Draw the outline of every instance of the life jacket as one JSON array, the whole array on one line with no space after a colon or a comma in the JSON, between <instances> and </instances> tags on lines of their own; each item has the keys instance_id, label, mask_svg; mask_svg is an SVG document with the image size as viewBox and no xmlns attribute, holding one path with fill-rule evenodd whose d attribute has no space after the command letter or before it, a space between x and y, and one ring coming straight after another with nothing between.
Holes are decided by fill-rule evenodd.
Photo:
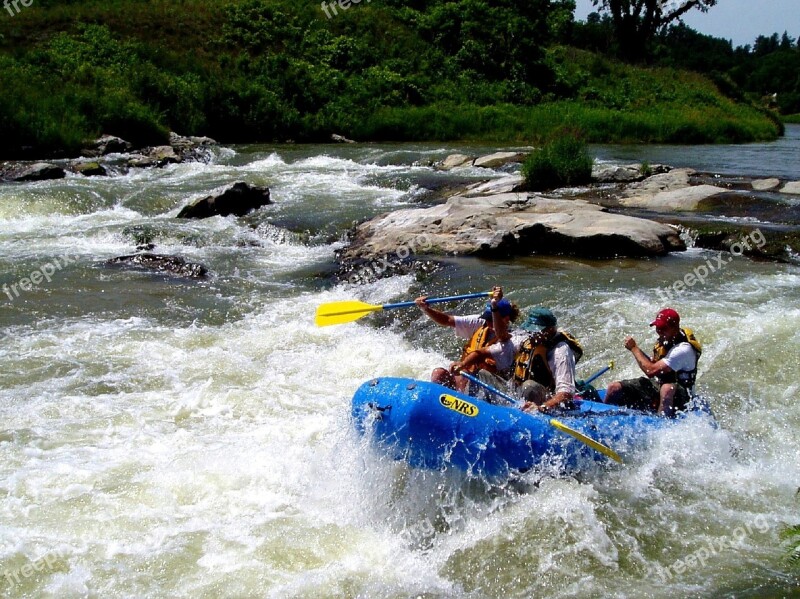
<instances>
[{"instance_id":1,"label":"life jacket","mask_svg":"<svg viewBox=\"0 0 800 599\"><path fill-rule=\"evenodd\" d=\"M496 341L496 335L493 328L483 323L472 335L464 347L461 358L462 361L471 353L492 344ZM483 369L493 373L497 371L495 359L490 358L485 358L464 370L469 373L474 374Z\"/></svg>"},{"instance_id":2,"label":"life jacket","mask_svg":"<svg viewBox=\"0 0 800 599\"><path fill-rule=\"evenodd\" d=\"M552 373L547 359L548 352L561 342L566 342L574 353L577 363L583 355L583 348L575 337L565 331L559 331L549 341L543 341L541 335L530 335L521 345L515 359L513 377L515 384L519 385L528 380L533 380L548 388L551 392L555 390L555 378Z\"/></svg>"},{"instance_id":3,"label":"life jacket","mask_svg":"<svg viewBox=\"0 0 800 599\"><path fill-rule=\"evenodd\" d=\"M679 333L676 338L669 342L663 342L659 339L654 346L653 355L653 362L663 359L671 349L677 345L684 342L689 343L695 352L695 368L689 371L675 371L665 374L661 374L656 377L657 381L661 384L678 382L688 390L691 391L695 383L697 372L697 364L702 353L702 346L695 336L692 330L688 328L681 328Z\"/></svg>"}]
</instances>

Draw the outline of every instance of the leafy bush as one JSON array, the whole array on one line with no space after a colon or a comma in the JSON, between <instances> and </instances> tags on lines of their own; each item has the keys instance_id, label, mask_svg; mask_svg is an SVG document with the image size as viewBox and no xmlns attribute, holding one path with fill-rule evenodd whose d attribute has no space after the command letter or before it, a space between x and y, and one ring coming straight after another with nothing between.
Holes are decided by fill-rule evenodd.
<instances>
[{"instance_id":1,"label":"leafy bush","mask_svg":"<svg viewBox=\"0 0 800 599\"><path fill-rule=\"evenodd\" d=\"M522 166L522 173L525 181L525 185L528 190L544 190L567 186L584 184L590 182L593 162L587 151L586 144L575 132L567 131L562 131L553 140L531 154Z\"/></svg>"}]
</instances>

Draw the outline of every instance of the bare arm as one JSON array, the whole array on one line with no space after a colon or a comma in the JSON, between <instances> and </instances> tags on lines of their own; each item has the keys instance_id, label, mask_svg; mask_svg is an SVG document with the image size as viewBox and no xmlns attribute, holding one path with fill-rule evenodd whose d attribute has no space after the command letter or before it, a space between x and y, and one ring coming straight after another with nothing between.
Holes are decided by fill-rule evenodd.
<instances>
[{"instance_id":1,"label":"bare arm","mask_svg":"<svg viewBox=\"0 0 800 599\"><path fill-rule=\"evenodd\" d=\"M496 286L492 290L492 294L490 302L492 308L493 328L497 339L502 342L509 340L511 336L508 330L508 324L506 320L496 309L497 302L501 300L503 296L502 287Z\"/></svg>"},{"instance_id":2,"label":"bare arm","mask_svg":"<svg viewBox=\"0 0 800 599\"><path fill-rule=\"evenodd\" d=\"M625 338L625 346L632 354L640 368L646 376L651 378L655 376L672 372L672 369L662 360L654 362L640 349L632 337Z\"/></svg>"},{"instance_id":3,"label":"bare arm","mask_svg":"<svg viewBox=\"0 0 800 599\"><path fill-rule=\"evenodd\" d=\"M453 316L435 309L427 304L427 296L420 296L415 301L416 305L420 308L423 313L436 323L443 326L455 327L455 320Z\"/></svg>"},{"instance_id":4,"label":"bare arm","mask_svg":"<svg viewBox=\"0 0 800 599\"><path fill-rule=\"evenodd\" d=\"M462 370L466 370L473 365L492 356L491 355L487 348L481 348L481 349L470 352L464 359L458 362L454 362L451 366L451 372L457 373Z\"/></svg>"}]
</instances>

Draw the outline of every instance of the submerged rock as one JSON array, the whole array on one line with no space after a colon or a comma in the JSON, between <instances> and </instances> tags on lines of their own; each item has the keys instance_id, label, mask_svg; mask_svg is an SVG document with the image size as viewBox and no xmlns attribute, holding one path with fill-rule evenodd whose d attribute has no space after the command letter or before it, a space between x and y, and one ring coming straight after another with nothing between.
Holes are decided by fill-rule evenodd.
<instances>
[{"instance_id":1,"label":"submerged rock","mask_svg":"<svg viewBox=\"0 0 800 599\"><path fill-rule=\"evenodd\" d=\"M199 263L187 262L183 257L148 253L140 253L131 255L121 256L107 260L105 264L109 266L128 266L160 273L165 273L193 279L205 279L209 271L205 266Z\"/></svg>"},{"instance_id":2,"label":"submerged rock","mask_svg":"<svg viewBox=\"0 0 800 599\"><path fill-rule=\"evenodd\" d=\"M271 204L270 191L268 187L252 186L245 182L238 182L226 188L222 192L205 197L183 208L176 218L191 218L200 219L215 216L226 216L231 215L242 216L265 205Z\"/></svg>"},{"instance_id":3,"label":"submerged rock","mask_svg":"<svg viewBox=\"0 0 800 599\"><path fill-rule=\"evenodd\" d=\"M621 256L639 257L664 255L669 252L685 250L685 245L675 227L635 217L610 213L600 206L581 200L550 199L534 194L507 193L490 196L472 197L457 196L440 205L424 209L405 209L379 216L356 227L352 244L342 252L341 258L346 261L377 258L395 252L397 248L418 246L421 238L426 240L426 254L440 254L500 256L540 254L554 255L563 254L594 258Z\"/></svg>"}]
</instances>

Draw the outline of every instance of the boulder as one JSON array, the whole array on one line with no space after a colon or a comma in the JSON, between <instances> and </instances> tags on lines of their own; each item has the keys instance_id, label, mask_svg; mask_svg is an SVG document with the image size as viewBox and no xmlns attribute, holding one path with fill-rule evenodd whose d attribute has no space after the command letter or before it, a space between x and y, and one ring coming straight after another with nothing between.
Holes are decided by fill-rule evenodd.
<instances>
[{"instance_id":1,"label":"boulder","mask_svg":"<svg viewBox=\"0 0 800 599\"><path fill-rule=\"evenodd\" d=\"M520 190L524 182L522 175L511 175L471 185L461 194L465 197L472 197L490 195L513 192Z\"/></svg>"},{"instance_id":2,"label":"boulder","mask_svg":"<svg viewBox=\"0 0 800 599\"><path fill-rule=\"evenodd\" d=\"M21 182L32 181L39 181L59 179L64 178L66 174L65 170L60 166L49 163L40 162L29 165L14 173L9 176L9 180Z\"/></svg>"},{"instance_id":3,"label":"boulder","mask_svg":"<svg viewBox=\"0 0 800 599\"><path fill-rule=\"evenodd\" d=\"M511 163L522 163L528 155L526 153L512 152L497 152L492 154L486 155L478 158L473 162L473 166L478 167L496 169Z\"/></svg>"},{"instance_id":4,"label":"boulder","mask_svg":"<svg viewBox=\"0 0 800 599\"><path fill-rule=\"evenodd\" d=\"M168 146L158 146L147 149L146 156L155 162L156 166L164 166L168 164L181 163L182 159L175 151L174 147L166 145Z\"/></svg>"},{"instance_id":5,"label":"boulder","mask_svg":"<svg viewBox=\"0 0 800 599\"><path fill-rule=\"evenodd\" d=\"M118 137L111 135L103 135L90 144L88 147L82 150L82 154L86 156L102 156L113 153L128 153L132 148L132 144Z\"/></svg>"},{"instance_id":6,"label":"boulder","mask_svg":"<svg viewBox=\"0 0 800 599\"><path fill-rule=\"evenodd\" d=\"M442 161L434 165L441 170L450 170L455 168L471 166L474 158L470 156L462 154L451 154Z\"/></svg>"},{"instance_id":7,"label":"boulder","mask_svg":"<svg viewBox=\"0 0 800 599\"><path fill-rule=\"evenodd\" d=\"M128 266L140 269L195 279L205 279L209 271L203 264L187 262L183 257L148 253L140 253L113 258L106 261L106 266Z\"/></svg>"},{"instance_id":8,"label":"boulder","mask_svg":"<svg viewBox=\"0 0 800 599\"><path fill-rule=\"evenodd\" d=\"M627 207L642 208L657 211L696 211L703 202L719 194L729 192L726 189L710 185L698 185L659 192L652 195L642 195L620 199L620 204Z\"/></svg>"},{"instance_id":9,"label":"boulder","mask_svg":"<svg viewBox=\"0 0 800 599\"><path fill-rule=\"evenodd\" d=\"M794 194L800 194L800 181L795 181L793 182L787 182L780 190L781 193Z\"/></svg>"},{"instance_id":10,"label":"boulder","mask_svg":"<svg viewBox=\"0 0 800 599\"><path fill-rule=\"evenodd\" d=\"M77 173L86 176L105 176L108 174L106 168L97 162L78 162L71 165L72 170Z\"/></svg>"},{"instance_id":11,"label":"boulder","mask_svg":"<svg viewBox=\"0 0 800 599\"><path fill-rule=\"evenodd\" d=\"M757 191L765 191L773 189L780 185L780 180L776 178L768 178L766 179L761 179L753 180L751 183L752 188Z\"/></svg>"},{"instance_id":12,"label":"boulder","mask_svg":"<svg viewBox=\"0 0 800 599\"><path fill-rule=\"evenodd\" d=\"M653 165L645 166L639 163L635 163L626 165L617 165L605 163L594 163L592 169L592 178L594 182L601 183L626 183L644 180L649 176L665 174L673 170L669 166L657 164Z\"/></svg>"},{"instance_id":13,"label":"boulder","mask_svg":"<svg viewBox=\"0 0 800 599\"><path fill-rule=\"evenodd\" d=\"M581 200L550 199L535 194L507 193L490 196L472 197L457 196L440 205L423 209L405 209L379 216L356 227L351 245L342 252L340 259L346 262L392 255L399 247L425 247L425 254L440 254L500 256L541 254L555 255L564 254L595 258L622 256L642 257L663 255L668 252L685 250L685 245L675 227L635 217L610 213L600 206Z\"/></svg>"},{"instance_id":14,"label":"boulder","mask_svg":"<svg viewBox=\"0 0 800 599\"><path fill-rule=\"evenodd\" d=\"M242 216L265 205L271 204L270 191L268 187L252 186L245 182L239 182L227 187L220 193L208 196L184 207L178 214L176 218L191 218L200 219L218 215L223 216L233 215Z\"/></svg>"},{"instance_id":15,"label":"boulder","mask_svg":"<svg viewBox=\"0 0 800 599\"><path fill-rule=\"evenodd\" d=\"M351 144L356 143L355 141L347 138L346 137L339 134L332 134L331 137L331 141L337 143L344 143Z\"/></svg>"},{"instance_id":16,"label":"boulder","mask_svg":"<svg viewBox=\"0 0 800 599\"><path fill-rule=\"evenodd\" d=\"M624 192L624 196L631 197L649 195L654 195L659 192L690 187L690 176L695 174L696 170L687 168L678 168L666 172L654 174L640 182L630 184Z\"/></svg>"}]
</instances>

